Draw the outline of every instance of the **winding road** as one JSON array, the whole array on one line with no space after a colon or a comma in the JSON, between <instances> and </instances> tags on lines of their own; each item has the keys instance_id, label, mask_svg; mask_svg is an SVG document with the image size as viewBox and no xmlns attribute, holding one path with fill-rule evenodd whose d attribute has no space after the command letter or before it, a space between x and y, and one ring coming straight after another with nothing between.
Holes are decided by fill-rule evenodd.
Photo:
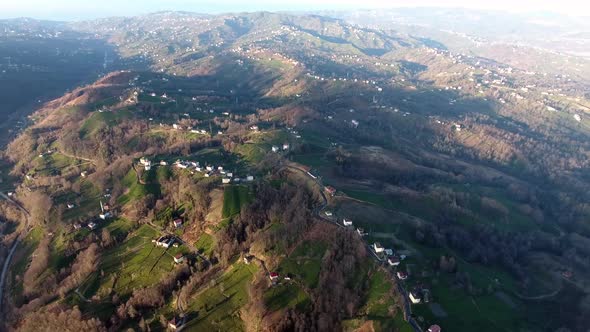
<instances>
[{"instance_id":1,"label":"winding road","mask_svg":"<svg viewBox=\"0 0 590 332\"><path fill-rule=\"evenodd\" d=\"M3 296L4 286L9 267L13 256L19 243L22 236L27 234L30 230L29 225L29 219L30 215L29 211L24 208L21 204L15 201L2 192L0 192L0 197L6 200L15 205L24 212L25 216L26 225L25 226L25 231L23 234L17 235L5 260L0 277L0 318L2 318L3 311L2 310Z\"/></svg>"}]
</instances>

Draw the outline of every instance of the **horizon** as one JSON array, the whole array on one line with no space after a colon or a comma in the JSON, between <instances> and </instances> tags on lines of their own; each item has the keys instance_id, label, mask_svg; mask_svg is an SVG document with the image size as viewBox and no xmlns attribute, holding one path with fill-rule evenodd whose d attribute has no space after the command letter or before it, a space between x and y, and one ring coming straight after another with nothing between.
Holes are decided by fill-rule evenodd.
<instances>
[{"instance_id":1,"label":"horizon","mask_svg":"<svg viewBox=\"0 0 590 332\"><path fill-rule=\"evenodd\" d=\"M38 20L61 21L79 21L113 17L129 17L147 15L160 12L185 12L214 15L233 13L262 12L302 12L309 13L327 11L353 11L376 10L415 9L445 9L506 12L512 14L546 14L565 15L573 17L590 17L590 4L579 5L576 0L564 0L557 6L554 2L526 0L516 4L508 0L499 0L491 4L481 0L476 1L452 0L442 3L429 0L419 0L409 4L396 0L387 3L377 0L365 0L360 6L357 1L347 0L338 1L334 0L322 0L318 1L302 0L295 4L278 4L268 0L258 0L246 3L235 0L206 1L172 0L164 2L157 0L138 1L134 0L119 4L116 0L103 0L98 4L85 1L57 0L47 3L42 0L24 0L17 2L12 2L0 4L0 19L30 18Z\"/></svg>"}]
</instances>

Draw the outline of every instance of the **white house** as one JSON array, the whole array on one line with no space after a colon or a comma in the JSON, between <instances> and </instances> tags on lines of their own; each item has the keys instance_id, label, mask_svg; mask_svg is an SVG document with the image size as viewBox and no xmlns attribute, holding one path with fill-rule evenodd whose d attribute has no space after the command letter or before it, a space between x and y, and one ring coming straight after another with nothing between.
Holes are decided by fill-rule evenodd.
<instances>
[{"instance_id":1,"label":"white house","mask_svg":"<svg viewBox=\"0 0 590 332\"><path fill-rule=\"evenodd\" d=\"M233 177L233 173L232 172L228 172L227 171L226 176L230 178Z\"/></svg>"},{"instance_id":2,"label":"white house","mask_svg":"<svg viewBox=\"0 0 590 332\"><path fill-rule=\"evenodd\" d=\"M174 125L173 123L173 128L179 130L183 128L179 125L175 123Z\"/></svg>"},{"instance_id":3,"label":"white house","mask_svg":"<svg viewBox=\"0 0 590 332\"><path fill-rule=\"evenodd\" d=\"M247 181L251 182L252 181L254 180L254 177L250 175L247 175L246 180Z\"/></svg>"},{"instance_id":4,"label":"white house","mask_svg":"<svg viewBox=\"0 0 590 332\"><path fill-rule=\"evenodd\" d=\"M396 274L399 280L406 280L408 278L408 274L406 272L402 271L398 271Z\"/></svg>"},{"instance_id":5,"label":"white house","mask_svg":"<svg viewBox=\"0 0 590 332\"><path fill-rule=\"evenodd\" d=\"M288 143L284 143L282 148L284 149L282 150L288 150L290 147Z\"/></svg>"},{"instance_id":6,"label":"white house","mask_svg":"<svg viewBox=\"0 0 590 332\"><path fill-rule=\"evenodd\" d=\"M376 253L380 253L384 251L384 248L380 243L376 242L373 244L373 248Z\"/></svg>"},{"instance_id":7,"label":"white house","mask_svg":"<svg viewBox=\"0 0 590 332\"><path fill-rule=\"evenodd\" d=\"M104 212L100 214L99 213L99 218L103 220L104 220L108 219L112 217L112 214L109 212Z\"/></svg>"},{"instance_id":8,"label":"white house","mask_svg":"<svg viewBox=\"0 0 590 332\"><path fill-rule=\"evenodd\" d=\"M353 224L352 220L344 218L343 221L343 225L347 227L352 226Z\"/></svg>"},{"instance_id":9,"label":"white house","mask_svg":"<svg viewBox=\"0 0 590 332\"><path fill-rule=\"evenodd\" d=\"M388 256L392 256L393 254L393 250L391 249L384 249L385 254Z\"/></svg>"},{"instance_id":10,"label":"white house","mask_svg":"<svg viewBox=\"0 0 590 332\"><path fill-rule=\"evenodd\" d=\"M411 301L413 304L417 304L421 302L422 298L420 293L417 291L412 291L409 293L409 297Z\"/></svg>"},{"instance_id":11,"label":"white house","mask_svg":"<svg viewBox=\"0 0 590 332\"><path fill-rule=\"evenodd\" d=\"M574 116L574 118L577 122L581 122L581 116L578 114L574 114L573 118Z\"/></svg>"},{"instance_id":12,"label":"white house","mask_svg":"<svg viewBox=\"0 0 590 332\"><path fill-rule=\"evenodd\" d=\"M393 257L389 257L387 261L390 266L398 266L400 263L400 258L396 256L391 256Z\"/></svg>"},{"instance_id":13,"label":"white house","mask_svg":"<svg viewBox=\"0 0 590 332\"><path fill-rule=\"evenodd\" d=\"M169 248L174 242L174 238L166 236L163 236L157 239L159 240L156 241L156 245L159 246L166 248Z\"/></svg>"},{"instance_id":14,"label":"white house","mask_svg":"<svg viewBox=\"0 0 590 332\"><path fill-rule=\"evenodd\" d=\"M229 178L223 178L222 181L223 184L229 184L231 181L231 179Z\"/></svg>"},{"instance_id":15,"label":"white house","mask_svg":"<svg viewBox=\"0 0 590 332\"><path fill-rule=\"evenodd\" d=\"M162 160L162 162L161 160L159 164L162 166L165 166L169 164L167 162Z\"/></svg>"},{"instance_id":16,"label":"white house","mask_svg":"<svg viewBox=\"0 0 590 332\"><path fill-rule=\"evenodd\" d=\"M324 213L326 216L331 217L333 215L331 211L325 211Z\"/></svg>"},{"instance_id":17,"label":"white house","mask_svg":"<svg viewBox=\"0 0 590 332\"><path fill-rule=\"evenodd\" d=\"M183 261L184 263L184 255L181 253L180 253L174 256L174 262L178 264L182 263Z\"/></svg>"},{"instance_id":18,"label":"white house","mask_svg":"<svg viewBox=\"0 0 590 332\"><path fill-rule=\"evenodd\" d=\"M279 147L275 145L273 145L272 148L272 152L276 152L275 153L279 151Z\"/></svg>"},{"instance_id":19,"label":"white house","mask_svg":"<svg viewBox=\"0 0 590 332\"><path fill-rule=\"evenodd\" d=\"M94 230L97 226L97 224L93 222L92 222L88 223L88 225L89 229Z\"/></svg>"},{"instance_id":20,"label":"white house","mask_svg":"<svg viewBox=\"0 0 590 332\"><path fill-rule=\"evenodd\" d=\"M213 171L214 167L212 166L206 166L206 170L209 171Z\"/></svg>"},{"instance_id":21,"label":"white house","mask_svg":"<svg viewBox=\"0 0 590 332\"><path fill-rule=\"evenodd\" d=\"M356 230L359 236L363 236L368 234L366 233L365 233L363 228L357 228Z\"/></svg>"},{"instance_id":22,"label":"white house","mask_svg":"<svg viewBox=\"0 0 590 332\"><path fill-rule=\"evenodd\" d=\"M67 203L67 207L68 209L72 209L76 206L75 205L71 203Z\"/></svg>"}]
</instances>

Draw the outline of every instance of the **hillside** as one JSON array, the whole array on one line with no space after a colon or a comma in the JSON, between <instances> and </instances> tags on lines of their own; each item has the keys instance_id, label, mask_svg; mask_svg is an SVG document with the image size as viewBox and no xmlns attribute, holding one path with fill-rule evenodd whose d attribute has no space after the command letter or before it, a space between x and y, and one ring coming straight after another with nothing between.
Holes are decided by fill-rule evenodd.
<instances>
[{"instance_id":1,"label":"hillside","mask_svg":"<svg viewBox=\"0 0 590 332\"><path fill-rule=\"evenodd\" d=\"M412 331L438 324L446 331L505 331L558 330L583 331L588 322L590 216L590 106L584 77L548 74L509 62L511 56L468 54L410 33L363 27L323 16L264 13L210 15L164 12L144 16L55 25L57 29L94 36L116 50L119 68L42 105L29 118L30 123L3 151L0 176L4 200L0 201L1 258L5 259L14 242L16 250L9 265L2 311L6 329L32 331L47 326L60 330L70 321L79 321L78 330L167 330L176 322L188 330L261 331ZM556 55L558 65L573 70L579 64ZM535 57L526 46L519 51Z\"/></svg>"}]
</instances>

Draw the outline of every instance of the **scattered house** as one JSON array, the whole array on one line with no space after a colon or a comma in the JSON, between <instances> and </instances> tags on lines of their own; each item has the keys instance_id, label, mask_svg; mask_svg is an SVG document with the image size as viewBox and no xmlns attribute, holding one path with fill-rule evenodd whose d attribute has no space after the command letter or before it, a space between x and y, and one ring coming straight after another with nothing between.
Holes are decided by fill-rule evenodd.
<instances>
[{"instance_id":1,"label":"scattered house","mask_svg":"<svg viewBox=\"0 0 590 332\"><path fill-rule=\"evenodd\" d=\"M16 194L13 192L9 192L6 194L10 197L12 197Z\"/></svg>"},{"instance_id":2,"label":"scattered house","mask_svg":"<svg viewBox=\"0 0 590 332\"><path fill-rule=\"evenodd\" d=\"M209 171L213 171L214 167L212 166L206 166L206 170Z\"/></svg>"},{"instance_id":3,"label":"scattered house","mask_svg":"<svg viewBox=\"0 0 590 332\"><path fill-rule=\"evenodd\" d=\"M80 176L84 178L88 175L88 172L86 171L82 171L84 172L81 172Z\"/></svg>"},{"instance_id":4,"label":"scattered house","mask_svg":"<svg viewBox=\"0 0 590 332\"><path fill-rule=\"evenodd\" d=\"M140 164L145 165L151 164L151 161L145 157L141 157L143 158L140 158Z\"/></svg>"},{"instance_id":5,"label":"scattered house","mask_svg":"<svg viewBox=\"0 0 590 332\"><path fill-rule=\"evenodd\" d=\"M174 256L174 262L178 264L183 263L184 261L184 255L182 253L178 253L178 254Z\"/></svg>"},{"instance_id":6,"label":"scattered house","mask_svg":"<svg viewBox=\"0 0 590 332\"><path fill-rule=\"evenodd\" d=\"M78 230L82 228L82 225L78 223L75 223L73 226L75 230Z\"/></svg>"},{"instance_id":7,"label":"scattered house","mask_svg":"<svg viewBox=\"0 0 590 332\"><path fill-rule=\"evenodd\" d=\"M581 116L578 114L574 114L573 118L574 116L574 118L577 122L581 122Z\"/></svg>"},{"instance_id":8,"label":"scattered house","mask_svg":"<svg viewBox=\"0 0 590 332\"><path fill-rule=\"evenodd\" d=\"M254 177L250 175L247 175L246 180L247 181L251 182L252 181L254 180Z\"/></svg>"},{"instance_id":9,"label":"scattered house","mask_svg":"<svg viewBox=\"0 0 590 332\"><path fill-rule=\"evenodd\" d=\"M233 177L233 173L231 172L227 172L226 175L227 177L232 178Z\"/></svg>"},{"instance_id":10,"label":"scattered house","mask_svg":"<svg viewBox=\"0 0 590 332\"><path fill-rule=\"evenodd\" d=\"M284 278L284 280L289 281L292 279L292 275L291 274L287 274Z\"/></svg>"},{"instance_id":11,"label":"scattered house","mask_svg":"<svg viewBox=\"0 0 590 332\"><path fill-rule=\"evenodd\" d=\"M395 256L391 256L393 257L389 257L387 261L390 266L397 266L399 265L401 261L399 257Z\"/></svg>"},{"instance_id":12,"label":"scattered house","mask_svg":"<svg viewBox=\"0 0 590 332\"><path fill-rule=\"evenodd\" d=\"M250 130L257 132L259 131L259 127L256 125L254 125L250 127Z\"/></svg>"},{"instance_id":13,"label":"scattered house","mask_svg":"<svg viewBox=\"0 0 590 332\"><path fill-rule=\"evenodd\" d=\"M270 280L273 281L277 281L279 277L279 274L276 272L271 272L269 275Z\"/></svg>"},{"instance_id":14,"label":"scattered house","mask_svg":"<svg viewBox=\"0 0 590 332\"><path fill-rule=\"evenodd\" d=\"M402 271L398 271L396 274L399 280L406 280L408 278L408 274L406 272Z\"/></svg>"},{"instance_id":15,"label":"scattered house","mask_svg":"<svg viewBox=\"0 0 590 332\"><path fill-rule=\"evenodd\" d=\"M359 121L353 119L352 121L351 119L351 123L354 128L357 128L359 125Z\"/></svg>"},{"instance_id":16,"label":"scattered house","mask_svg":"<svg viewBox=\"0 0 590 332\"><path fill-rule=\"evenodd\" d=\"M173 124L173 128L177 130L181 130L183 128L181 126L177 124Z\"/></svg>"},{"instance_id":17,"label":"scattered house","mask_svg":"<svg viewBox=\"0 0 590 332\"><path fill-rule=\"evenodd\" d=\"M173 222L175 228L178 228L182 226L183 224L183 223L182 219L175 219Z\"/></svg>"},{"instance_id":18,"label":"scattered house","mask_svg":"<svg viewBox=\"0 0 590 332\"><path fill-rule=\"evenodd\" d=\"M420 292L416 290L412 290L409 294L409 297L411 301L413 304L417 304L421 302L422 298L422 296Z\"/></svg>"},{"instance_id":19,"label":"scattered house","mask_svg":"<svg viewBox=\"0 0 590 332\"><path fill-rule=\"evenodd\" d=\"M391 249L384 249L385 254L388 256L392 256L393 254L393 250Z\"/></svg>"},{"instance_id":20,"label":"scattered house","mask_svg":"<svg viewBox=\"0 0 590 332\"><path fill-rule=\"evenodd\" d=\"M221 172L225 169L221 166L218 166L217 169L217 170Z\"/></svg>"},{"instance_id":21,"label":"scattered house","mask_svg":"<svg viewBox=\"0 0 590 332\"><path fill-rule=\"evenodd\" d=\"M363 228L357 228L356 231L359 235L360 236L364 236L368 234L364 231L364 229Z\"/></svg>"},{"instance_id":22,"label":"scattered house","mask_svg":"<svg viewBox=\"0 0 590 332\"><path fill-rule=\"evenodd\" d=\"M380 243L376 242L373 244L373 248L376 253L380 253L384 251L384 248Z\"/></svg>"},{"instance_id":23,"label":"scattered house","mask_svg":"<svg viewBox=\"0 0 590 332\"><path fill-rule=\"evenodd\" d=\"M325 211L324 213L326 216L331 217L333 215L331 211Z\"/></svg>"},{"instance_id":24,"label":"scattered house","mask_svg":"<svg viewBox=\"0 0 590 332\"><path fill-rule=\"evenodd\" d=\"M186 317L177 315L178 316L176 316L168 322L168 326L173 330L176 330L181 328L185 325L186 321Z\"/></svg>"},{"instance_id":25,"label":"scattered house","mask_svg":"<svg viewBox=\"0 0 590 332\"><path fill-rule=\"evenodd\" d=\"M150 171L151 169L151 162L148 162L148 163L144 165L144 170L146 171Z\"/></svg>"},{"instance_id":26,"label":"scattered house","mask_svg":"<svg viewBox=\"0 0 590 332\"><path fill-rule=\"evenodd\" d=\"M343 224L345 227L349 227L353 225L353 224L352 220L344 218L343 220Z\"/></svg>"},{"instance_id":27,"label":"scattered house","mask_svg":"<svg viewBox=\"0 0 590 332\"><path fill-rule=\"evenodd\" d=\"M454 124L453 127L454 130L458 132L462 130L462 128L463 128L461 124Z\"/></svg>"},{"instance_id":28,"label":"scattered house","mask_svg":"<svg viewBox=\"0 0 590 332\"><path fill-rule=\"evenodd\" d=\"M210 173L205 173L204 177L208 177L206 178L210 177Z\"/></svg>"},{"instance_id":29,"label":"scattered house","mask_svg":"<svg viewBox=\"0 0 590 332\"><path fill-rule=\"evenodd\" d=\"M438 325L433 325L428 328L427 332L441 332L441 327Z\"/></svg>"},{"instance_id":30,"label":"scattered house","mask_svg":"<svg viewBox=\"0 0 590 332\"><path fill-rule=\"evenodd\" d=\"M222 181L223 184L229 184L231 181L231 179L229 178L223 178Z\"/></svg>"},{"instance_id":31,"label":"scattered house","mask_svg":"<svg viewBox=\"0 0 590 332\"><path fill-rule=\"evenodd\" d=\"M90 230L94 230L97 226L97 224L93 222L89 222L88 225L88 226Z\"/></svg>"},{"instance_id":32,"label":"scattered house","mask_svg":"<svg viewBox=\"0 0 590 332\"><path fill-rule=\"evenodd\" d=\"M99 213L99 218L103 220L104 220L108 219L112 217L112 214L110 212L106 211L104 212L100 214Z\"/></svg>"},{"instance_id":33,"label":"scattered house","mask_svg":"<svg viewBox=\"0 0 590 332\"><path fill-rule=\"evenodd\" d=\"M165 161L163 160L158 163L162 166L166 166L169 164Z\"/></svg>"},{"instance_id":34,"label":"scattered house","mask_svg":"<svg viewBox=\"0 0 590 332\"><path fill-rule=\"evenodd\" d=\"M169 236L166 235L162 236L156 240L156 246L164 247L165 248L169 248L174 242L174 238L170 236Z\"/></svg>"},{"instance_id":35,"label":"scattered house","mask_svg":"<svg viewBox=\"0 0 590 332\"><path fill-rule=\"evenodd\" d=\"M288 150L290 147L291 146L287 143L284 143L282 147L283 150Z\"/></svg>"},{"instance_id":36,"label":"scattered house","mask_svg":"<svg viewBox=\"0 0 590 332\"><path fill-rule=\"evenodd\" d=\"M249 265L252 260L253 256L249 255L247 255L243 257L243 260L245 264Z\"/></svg>"},{"instance_id":37,"label":"scattered house","mask_svg":"<svg viewBox=\"0 0 590 332\"><path fill-rule=\"evenodd\" d=\"M272 152L279 152L279 150L280 150L278 146L274 145L272 147Z\"/></svg>"},{"instance_id":38,"label":"scattered house","mask_svg":"<svg viewBox=\"0 0 590 332\"><path fill-rule=\"evenodd\" d=\"M103 209L104 211L108 211L110 210L110 206L107 204L103 204Z\"/></svg>"},{"instance_id":39,"label":"scattered house","mask_svg":"<svg viewBox=\"0 0 590 332\"><path fill-rule=\"evenodd\" d=\"M326 186L325 189L326 192L332 196L334 196L336 192L336 189L335 188L330 186Z\"/></svg>"},{"instance_id":40,"label":"scattered house","mask_svg":"<svg viewBox=\"0 0 590 332\"><path fill-rule=\"evenodd\" d=\"M184 162L180 162L180 161L176 163L176 167L180 168L181 169L186 169L188 166L188 164Z\"/></svg>"},{"instance_id":41,"label":"scattered house","mask_svg":"<svg viewBox=\"0 0 590 332\"><path fill-rule=\"evenodd\" d=\"M67 207L68 209L72 209L76 206L74 204L68 203L67 202Z\"/></svg>"}]
</instances>

